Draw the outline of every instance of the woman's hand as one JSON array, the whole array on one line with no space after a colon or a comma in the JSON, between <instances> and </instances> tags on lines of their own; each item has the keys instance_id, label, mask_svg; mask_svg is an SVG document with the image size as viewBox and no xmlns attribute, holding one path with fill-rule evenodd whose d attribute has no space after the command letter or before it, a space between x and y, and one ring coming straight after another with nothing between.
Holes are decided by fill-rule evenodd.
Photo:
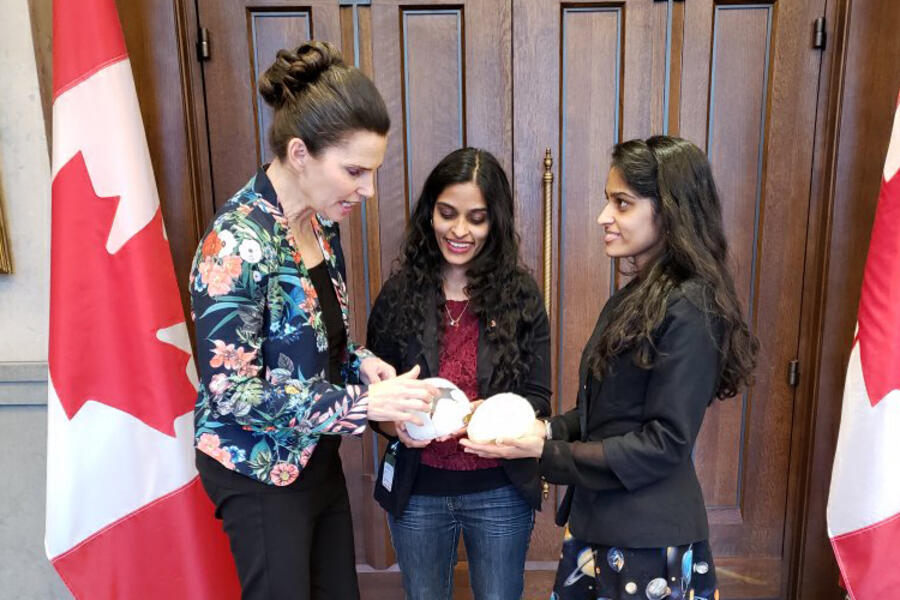
<instances>
[{"instance_id":1,"label":"woman's hand","mask_svg":"<svg viewBox=\"0 0 900 600\"><path fill-rule=\"evenodd\" d=\"M546 435L547 431L547 421L542 419L535 419L534 424L533 422L531 433L526 435L529 435L542 438L547 439Z\"/></svg>"},{"instance_id":2,"label":"woman's hand","mask_svg":"<svg viewBox=\"0 0 900 600\"><path fill-rule=\"evenodd\" d=\"M375 356L361 360L359 370L360 381L364 384L370 385L379 382L396 377L396 371L392 366L381 359Z\"/></svg>"},{"instance_id":3,"label":"woman's hand","mask_svg":"<svg viewBox=\"0 0 900 600\"><path fill-rule=\"evenodd\" d=\"M405 423L401 422L394 423L397 437L407 448L422 448L430 444L431 440L417 440L412 438L409 434L406 429Z\"/></svg>"},{"instance_id":4,"label":"woman's hand","mask_svg":"<svg viewBox=\"0 0 900 600\"><path fill-rule=\"evenodd\" d=\"M446 435L435 438L434 441L441 442L456 438L460 438L467 432L468 418L465 424L459 429ZM469 418L473 414L475 409L485 400L481 399L470 402L470 409Z\"/></svg>"},{"instance_id":5,"label":"woman's hand","mask_svg":"<svg viewBox=\"0 0 900 600\"><path fill-rule=\"evenodd\" d=\"M478 443L466 438L460 440L460 444L464 447L466 453L473 453L483 458L504 459L529 458L539 458L542 454L545 440L543 435L537 436L531 433L519 438L485 443Z\"/></svg>"},{"instance_id":6,"label":"woman's hand","mask_svg":"<svg viewBox=\"0 0 900 600\"><path fill-rule=\"evenodd\" d=\"M439 394L438 389L429 384L417 380L420 370L418 365L407 372L393 378L371 384L368 389L368 403L367 416L370 421L396 421L403 422L410 421L418 425L422 425L422 420L412 414L416 412L430 412L432 402Z\"/></svg>"}]
</instances>

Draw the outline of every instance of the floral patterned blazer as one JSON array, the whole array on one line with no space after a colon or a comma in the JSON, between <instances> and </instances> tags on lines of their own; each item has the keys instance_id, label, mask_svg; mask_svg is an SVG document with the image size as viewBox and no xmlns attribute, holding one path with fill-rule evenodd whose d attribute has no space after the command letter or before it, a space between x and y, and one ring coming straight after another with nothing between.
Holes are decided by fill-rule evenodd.
<instances>
[{"instance_id":1,"label":"floral patterned blazer","mask_svg":"<svg viewBox=\"0 0 900 600\"><path fill-rule=\"evenodd\" d=\"M223 205L203 239L193 261L190 284L201 384L195 409L195 443L198 449L228 468L272 485L287 485L296 480L323 434L361 434L366 427L367 387L359 384L359 362L373 353L349 341L341 370L347 385L343 387L327 382L328 340L318 299L270 180L262 168L248 184ZM312 221L347 327L348 299L338 225L316 215Z\"/></svg>"}]
</instances>

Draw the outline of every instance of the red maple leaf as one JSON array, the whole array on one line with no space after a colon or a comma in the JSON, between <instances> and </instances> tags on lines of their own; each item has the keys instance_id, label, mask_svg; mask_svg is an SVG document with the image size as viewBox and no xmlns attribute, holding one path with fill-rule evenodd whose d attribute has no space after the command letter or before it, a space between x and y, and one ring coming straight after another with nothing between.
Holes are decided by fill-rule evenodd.
<instances>
[{"instance_id":1,"label":"red maple leaf","mask_svg":"<svg viewBox=\"0 0 900 600\"><path fill-rule=\"evenodd\" d=\"M105 248L120 197L97 197L82 155L78 153L58 173L53 182L49 367L53 385L67 416L71 419L88 400L95 400L126 412L163 433L174 436L174 418L191 410L197 393L186 376L188 353L157 339L157 331L184 321L169 246L163 235L161 212L158 208L152 220L112 255Z\"/></svg>"},{"instance_id":2,"label":"red maple leaf","mask_svg":"<svg viewBox=\"0 0 900 600\"><path fill-rule=\"evenodd\" d=\"M893 390L900 389L900 172L882 183L865 270L858 317L859 327L858 333L863 376L870 403L874 406Z\"/></svg>"}]
</instances>

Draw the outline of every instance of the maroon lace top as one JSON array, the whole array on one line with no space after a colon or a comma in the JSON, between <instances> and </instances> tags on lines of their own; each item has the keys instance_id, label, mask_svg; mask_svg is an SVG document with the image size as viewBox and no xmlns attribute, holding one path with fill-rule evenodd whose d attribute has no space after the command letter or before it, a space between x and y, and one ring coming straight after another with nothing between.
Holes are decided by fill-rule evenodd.
<instances>
[{"instance_id":1,"label":"maroon lace top","mask_svg":"<svg viewBox=\"0 0 900 600\"><path fill-rule=\"evenodd\" d=\"M462 313L457 326L451 326L448 315L444 312L444 333L439 359L439 377L452 381L463 391L470 400L476 400L479 396L477 377L477 358L479 327L477 317L467 309L463 313L466 301L447 300L447 308L455 320ZM421 464L434 468L458 471L470 471L500 467L500 462L493 459L487 459L465 452L456 438L442 442L433 442L424 448L421 455Z\"/></svg>"}]
</instances>

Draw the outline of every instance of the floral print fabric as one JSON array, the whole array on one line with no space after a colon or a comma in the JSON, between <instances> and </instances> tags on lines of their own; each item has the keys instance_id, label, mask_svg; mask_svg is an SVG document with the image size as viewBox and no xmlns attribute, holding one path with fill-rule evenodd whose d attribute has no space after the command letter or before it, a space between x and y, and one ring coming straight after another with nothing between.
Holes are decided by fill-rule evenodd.
<instances>
[{"instance_id":1,"label":"floral print fabric","mask_svg":"<svg viewBox=\"0 0 900 600\"><path fill-rule=\"evenodd\" d=\"M197 353L201 384L195 409L195 446L227 468L280 487L294 482L307 463L321 434L361 434L366 425L367 397L365 385L340 386L327 382L328 339L318 298L272 186L262 168L247 185L223 205L195 254L190 280L192 315L196 323ZM311 220L340 305L346 328L348 302L338 225L317 216ZM341 372L345 381L358 384L360 360L373 355L363 347L348 343Z\"/></svg>"}]
</instances>

